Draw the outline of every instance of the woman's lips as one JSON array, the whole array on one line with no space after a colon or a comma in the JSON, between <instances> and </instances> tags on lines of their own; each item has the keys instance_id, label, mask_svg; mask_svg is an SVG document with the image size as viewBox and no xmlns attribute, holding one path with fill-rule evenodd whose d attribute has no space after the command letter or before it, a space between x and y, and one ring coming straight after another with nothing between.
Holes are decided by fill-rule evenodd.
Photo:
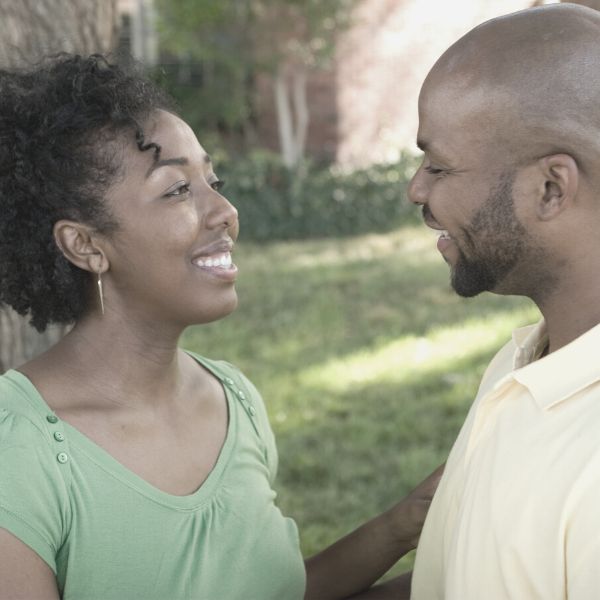
<instances>
[{"instance_id":1,"label":"woman's lips","mask_svg":"<svg viewBox=\"0 0 600 600\"><path fill-rule=\"evenodd\" d=\"M214 276L227 281L233 281L236 279L238 270L236 266L232 261L230 252L221 252L206 256L197 257L192 261L195 266L204 271L208 272Z\"/></svg>"}]
</instances>

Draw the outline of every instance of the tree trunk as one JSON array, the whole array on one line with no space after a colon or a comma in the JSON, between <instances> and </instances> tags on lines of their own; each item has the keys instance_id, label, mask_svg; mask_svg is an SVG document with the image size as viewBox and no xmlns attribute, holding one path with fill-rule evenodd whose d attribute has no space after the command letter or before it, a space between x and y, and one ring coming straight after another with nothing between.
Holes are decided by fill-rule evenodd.
<instances>
[{"instance_id":1,"label":"tree trunk","mask_svg":"<svg viewBox=\"0 0 600 600\"><path fill-rule=\"evenodd\" d=\"M280 67L275 74L274 85L275 102L281 151L284 164L289 168L295 168L304 156L309 120L309 112L307 98L307 72L304 66L288 67Z\"/></svg>"},{"instance_id":2,"label":"tree trunk","mask_svg":"<svg viewBox=\"0 0 600 600\"><path fill-rule=\"evenodd\" d=\"M300 162L304 157L309 121L309 113L307 97L307 93L308 75L306 69L295 69L293 73L292 84L293 93L292 95L296 120L295 153L296 163Z\"/></svg>"},{"instance_id":3,"label":"tree trunk","mask_svg":"<svg viewBox=\"0 0 600 600\"><path fill-rule=\"evenodd\" d=\"M117 42L118 24L117 0L2 0L0 7L0 68L8 68L35 63L45 55L65 51L87 54L98 52L104 53L115 48ZM50 327L41 335L28 325L28 319L21 317L7 307L0 307L0 372L23 363L46 349L63 336L67 328L62 326Z\"/></svg>"}]
</instances>

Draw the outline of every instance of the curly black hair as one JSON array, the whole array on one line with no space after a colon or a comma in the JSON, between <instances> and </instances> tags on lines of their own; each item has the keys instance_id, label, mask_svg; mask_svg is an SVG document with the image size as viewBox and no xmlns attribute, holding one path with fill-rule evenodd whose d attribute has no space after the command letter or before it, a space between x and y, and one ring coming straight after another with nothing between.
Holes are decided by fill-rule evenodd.
<instances>
[{"instance_id":1,"label":"curly black hair","mask_svg":"<svg viewBox=\"0 0 600 600\"><path fill-rule=\"evenodd\" d=\"M52 226L60 219L70 219L89 224L106 235L118 228L102 200L120 171L109 142L120 136L131 135L140 151L153 150L156 159L161 151L157 144L145 142L142 126L151 113L159 108L174 111L172 100L136 68L126 69L111 63L100 54L86 57L63 53L49 58L32 68L10 71L0 70L0 302L9 305L22 315L29 315L31 324L41 332L50 323L70 323L76 321L86 310L89 274L68 262L55 243Z\"/></svg>"}]
</instances>

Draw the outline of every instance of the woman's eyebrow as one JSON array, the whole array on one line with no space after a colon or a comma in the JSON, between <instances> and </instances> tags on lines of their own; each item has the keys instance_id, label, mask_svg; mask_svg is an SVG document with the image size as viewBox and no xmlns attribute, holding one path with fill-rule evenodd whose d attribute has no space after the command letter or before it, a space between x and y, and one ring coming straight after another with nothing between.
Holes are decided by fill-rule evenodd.
<instances>
[{"instance_id":1,"label":"woman's eyebrow","mask_svg":"<svg viewBox=\"0 0 600 600\"><path fill-rule=\"evenodd\" d=\"M160 159L152 164L146 174L146 179L156 170L164 166L173 165L187 166L189 163L188 159L184 157L178 157L174 158L170 158Z\"/></svg>"},{"instance_id":2,"label":"woman's eyebrow","mask_svg":"<svg viewBox=\"0 0 600 600\"><path fill-rule=\"evenodd\" d=\"M176 157L170 158L160 159L152 164L146 174L146 179L156 170L164 166L175 165L185 166L189 165L189 160L185 157ZM205 154L203 159L205 163L209 164L212 162L211 157L207 154Z\"/></svg>"}]
</instances>

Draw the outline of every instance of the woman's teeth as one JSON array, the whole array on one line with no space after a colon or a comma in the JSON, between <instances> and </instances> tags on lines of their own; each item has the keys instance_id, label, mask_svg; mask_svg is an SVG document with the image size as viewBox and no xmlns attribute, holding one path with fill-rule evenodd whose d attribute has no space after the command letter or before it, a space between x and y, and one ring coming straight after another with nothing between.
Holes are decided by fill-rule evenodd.
<instances>
[{"instance_id":1,"label":"woman's teeth","mask_svg":"<svg viewBox=\"0 0 600 600\"><path fill-rule=\"evenodd\" d=\"M209 257L196 259L194 262L197 266L202 267L215 268L213 267L229 268L232 264L231 253L223 253L225 254L216 255Z\"/></svg>"}]
</instances>

